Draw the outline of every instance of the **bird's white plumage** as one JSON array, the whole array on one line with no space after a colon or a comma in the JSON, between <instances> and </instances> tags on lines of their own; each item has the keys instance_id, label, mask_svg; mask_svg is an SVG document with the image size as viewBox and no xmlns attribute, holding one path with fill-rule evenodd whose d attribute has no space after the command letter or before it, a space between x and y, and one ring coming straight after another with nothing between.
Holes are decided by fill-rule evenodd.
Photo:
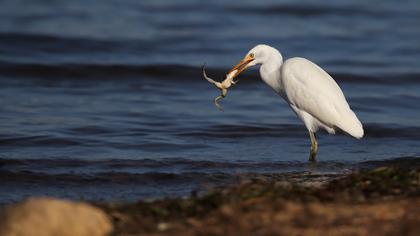
<instances>
[{"instance_id":1,"label":"bird's white plumage","mask_svg":"<svg viewBox=\"0 0 420 236\"><path fill-rule=\"evenodd\" d=\"M343 93L340 88L330 75L318 66L307 59L301 58L290 58L281 66L281 77L285 92L289 102L293 109L304 122L308 129L314 132L319 128L325 129L330 133L334 133L336 127L355 137L360 139L363 135L363 129L361 124L354 113L350 108ZM307 117L306 113L313 117Z\"/></svg>"},{"instance_id":2,"label":"bird's white plumage","mask_svg":"<svg viewBox=\"0 0 420 236\"><path fill-rule=\"evenodd\" d=\"M304 58L292 58L287 60L283 63L282 57L279 51L267 45L259 45L250 50L246 57L255 58L246 66L249 67L257 64L261 65L260 72L262 79L280 95L286 100L297 115L304 123L307 129L312 132L316 132L319 128L324 129L330 133L334 133L337 128L342 130L347 133L356 138L362 138L364 133L362 125L354 113L350 108L342 91L330 75L314 63Z\"/></svg>"}]
</instances>

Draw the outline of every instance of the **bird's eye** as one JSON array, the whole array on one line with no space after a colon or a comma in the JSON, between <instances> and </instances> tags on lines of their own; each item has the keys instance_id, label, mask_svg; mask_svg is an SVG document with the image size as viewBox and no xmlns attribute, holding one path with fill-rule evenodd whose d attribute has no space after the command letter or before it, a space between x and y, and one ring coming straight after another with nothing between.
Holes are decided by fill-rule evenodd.
<instances>
[{"instance_id":1,"label":"bird's eye","mask_svg":"<svg viewBox=\"0 0 420 236\"><path fill-rule=\"evenodd\" d=\"M254 58L254 53L250 53L250 55L248 55L252 58Z\"/></svg>"}]
</instances>

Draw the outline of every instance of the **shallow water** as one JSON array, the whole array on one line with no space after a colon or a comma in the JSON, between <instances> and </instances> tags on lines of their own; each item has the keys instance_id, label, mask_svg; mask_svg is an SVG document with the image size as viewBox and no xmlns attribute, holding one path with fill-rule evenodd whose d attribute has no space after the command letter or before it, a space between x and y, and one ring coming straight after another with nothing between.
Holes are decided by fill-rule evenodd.
<instances>
[{"instance_id":1,"label":"shallow water","mask_svg":"<svg viewBox=\"0 0 420 236\"><path fill-rule=\"evenodd\" d=\"M263 174L279 178L290 173L304 173L334 175L349 172L373 160L384 162L401 157L415 157L420 155L420 66L420 31L416 28L420 22L420 4L413 0L405 3L374 1L299 2L244 1L239 4L216 1L205 3L198 1L180 1L169 3L162 1L86 1L82 2L57 0L52 2L35 1L28 3L21 1L4 1L0 10L0 203L12 202L33 195L48 195L78 199L123 201L175 195L186 196L193 190L237 181L242 175ZM334 136L319 134L319 163L315 167L308 164L309 138L302 124L284 102L259 80L257 71L247 72L222 102L225 112L219 112L211 101L219 92L201 77L201 65L207 63L209 76L219 79L257 43L268 43L280 49L284 57L302 56L311 59L331 73L342 88L350 104L364 125L366 137L360 141L341 134Z\"/></svg>"}]
</instances>

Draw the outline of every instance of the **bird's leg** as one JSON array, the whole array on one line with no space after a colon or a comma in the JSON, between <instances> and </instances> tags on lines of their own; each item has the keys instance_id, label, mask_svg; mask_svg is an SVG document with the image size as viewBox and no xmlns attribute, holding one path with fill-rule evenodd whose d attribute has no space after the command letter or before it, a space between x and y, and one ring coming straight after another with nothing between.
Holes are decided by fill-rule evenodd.
<instances>
[{"instance_id":1,"label":"bird's leg","mask_svg":"<svg viewBox=\"0 0 420 236\"><path fill-rule=\"evenodd\" d=\"M310 131L309 131L311 142L311 147L310 152L309 161L315 162L316 160L316 156L318 148L318 146L316 136L314 132Z\"/></svg>"}]
</instances>

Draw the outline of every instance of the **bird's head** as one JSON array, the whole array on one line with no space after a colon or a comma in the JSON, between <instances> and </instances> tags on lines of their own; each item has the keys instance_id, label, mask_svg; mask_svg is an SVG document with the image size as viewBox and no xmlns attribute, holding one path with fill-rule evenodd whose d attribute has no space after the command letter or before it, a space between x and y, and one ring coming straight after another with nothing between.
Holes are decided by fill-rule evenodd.
<instances>
[{"instance_id":1,"label":"bird's head","mask_svg":"<svg viewBox=\"0 0 420 236\"><path fill-rule=\"evenodd\" d=\"M234 77L238 76L240 73L246 69L256 65L260 65L265 63L269 61L273 58L273 55L280 55L281 59L281 55L278 51L278 50L270 46L262 44L259 44L250 50L242 60L235 66L229 71L229 74L235 70L237 70L235 74L232 76Z\"/></svg>"}]
</instances>

